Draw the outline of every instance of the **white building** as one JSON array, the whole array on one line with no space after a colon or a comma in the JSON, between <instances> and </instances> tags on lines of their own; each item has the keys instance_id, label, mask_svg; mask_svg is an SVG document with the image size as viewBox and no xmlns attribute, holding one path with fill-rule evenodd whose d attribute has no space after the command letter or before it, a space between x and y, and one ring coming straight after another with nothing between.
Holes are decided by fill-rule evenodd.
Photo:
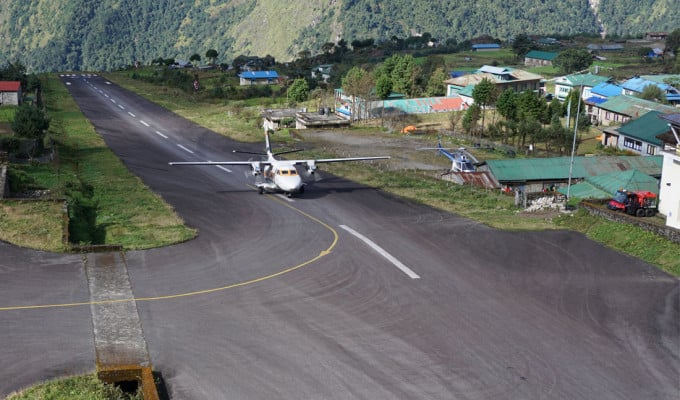
<instances>
[{"instance_id":1,"label":"white building","mask_svg":"<svg viewBox=\"0 0 680 400\"><path fill-rule=\"evenodd\" d=\"M673 114L664 118L671 122L671 129L676 142L675 146L667 144L662 153L663 157L662 172L660 183L659 198L659 212L666 216L666 225L680 230L680 114ZM678 124L676 125L676 117Z\"/></svg>"}]
</instances>

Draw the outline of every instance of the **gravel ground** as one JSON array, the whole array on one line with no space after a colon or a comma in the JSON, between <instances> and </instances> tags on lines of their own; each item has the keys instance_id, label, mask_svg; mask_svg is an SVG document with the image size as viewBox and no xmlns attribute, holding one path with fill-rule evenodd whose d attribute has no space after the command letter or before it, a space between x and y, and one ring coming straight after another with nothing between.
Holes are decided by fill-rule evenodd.
<instances>
[{"instance_id":1,"label":"gravel ground","mask_svg":"<svg viewBox=\"0 0 680 400\"><path fill-rule=\"evenodd\" d=\"M436 150L426 151L416 149L424 147L433 147L437 145L431 138L396 134L389 135L381 134L372 135L347 133L347 131L313 130L298 133L305 141L318 149L331 151L345 157L357 156L386 155L392 156L389 162L389 168L394 170L415 169L446 172L450 165L446 157L438 156Z\"/></svg>"}]
</instances>

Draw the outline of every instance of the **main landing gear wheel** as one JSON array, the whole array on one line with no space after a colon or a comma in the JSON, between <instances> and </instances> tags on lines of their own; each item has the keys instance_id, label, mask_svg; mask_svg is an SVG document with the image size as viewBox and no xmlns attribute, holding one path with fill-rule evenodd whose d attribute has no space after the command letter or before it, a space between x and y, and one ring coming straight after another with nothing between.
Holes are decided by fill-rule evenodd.
<instances>
[{"instance_id":1,"label":"main landing gear wheel","mask_svg":"<svg viewBox=\"0 0 680 400\"><path fill-rule=\"evenodd\" d=\"M263 187L259 187L258 192L260 195L264 194L264 189Z\"/></svg>"}]
</instances>

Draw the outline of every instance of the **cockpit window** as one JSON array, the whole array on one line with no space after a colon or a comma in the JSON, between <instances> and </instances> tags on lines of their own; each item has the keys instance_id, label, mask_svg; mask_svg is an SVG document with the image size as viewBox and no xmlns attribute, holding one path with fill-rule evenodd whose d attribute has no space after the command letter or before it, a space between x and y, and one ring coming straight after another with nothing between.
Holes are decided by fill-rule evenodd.
<instances>
[{"instance_id":1,"label":"cockpit window","mask_svg":"<svg viewBox=\"0 0 680 400\"><path fill-rule=\"evenodd\" d=\"M286 169L281 169L283 170L278 170L277 173L279 175L286 176L290 176L297 175L297 170L295 169L288 170Z\"/></svg>"}]
</instances>

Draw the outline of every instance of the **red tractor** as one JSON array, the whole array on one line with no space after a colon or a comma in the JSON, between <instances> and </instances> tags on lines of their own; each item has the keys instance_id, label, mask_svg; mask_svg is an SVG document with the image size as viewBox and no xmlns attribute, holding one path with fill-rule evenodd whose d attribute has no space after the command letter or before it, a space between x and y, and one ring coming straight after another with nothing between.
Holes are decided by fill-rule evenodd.
<instances>
[{"instance_id":1,"label":"red tractor","mask_svg":"<svg viewBox=\"0 0 680 400\"><path fill-rule=\"evenodd\" d=\"M625 211L627 214L639 217L651 217L657 214L657 201L658 197L655 193L647 191L634 191L618 190L611 201L607 205L608 209L619 211Z\"/></svg>"}]
</instances>

